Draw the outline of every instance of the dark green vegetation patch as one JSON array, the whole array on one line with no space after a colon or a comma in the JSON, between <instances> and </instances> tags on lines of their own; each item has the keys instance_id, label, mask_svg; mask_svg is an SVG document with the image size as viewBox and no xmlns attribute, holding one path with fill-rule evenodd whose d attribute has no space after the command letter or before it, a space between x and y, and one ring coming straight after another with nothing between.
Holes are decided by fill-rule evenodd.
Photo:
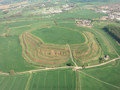
<instances>
[{"instance_id":1,"label":"dark green vegetation patch","mask_svg":"<svg viewBox=\"0 0 120 90\"><path fill-rule=\"evenodd\" d=\"M119 42L120 42L120 26L116 25L111 25L113 24L109 25L108 25L104 27L104 30L107 32L115 39Z\"/></svg>"}]
</instances>

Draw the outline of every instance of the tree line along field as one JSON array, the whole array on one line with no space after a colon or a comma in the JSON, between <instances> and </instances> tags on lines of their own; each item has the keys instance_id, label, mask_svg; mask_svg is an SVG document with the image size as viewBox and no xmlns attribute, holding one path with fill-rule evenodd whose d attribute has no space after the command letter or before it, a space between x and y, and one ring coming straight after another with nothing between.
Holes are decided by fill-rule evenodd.
<instances>
[{"instance_id":1,"label":"tree line along field","mask_svg":"<svg viewBox=\"0 0 120 90\"><path fill-rule=\"evenodd\" d=\"M106 31L107 32L116 40L119 42L120 42L120 29L119 24L117 25L113 25L115 24L111 25L113 24L109 25L108 25L105 27L104 28Z\"/></svg>"}]
</instances>

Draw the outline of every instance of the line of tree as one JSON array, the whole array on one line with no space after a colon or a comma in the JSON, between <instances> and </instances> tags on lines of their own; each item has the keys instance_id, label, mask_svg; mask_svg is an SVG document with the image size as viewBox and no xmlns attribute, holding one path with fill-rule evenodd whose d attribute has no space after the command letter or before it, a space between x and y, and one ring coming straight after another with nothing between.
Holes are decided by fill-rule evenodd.
<instances>
[{"instance_id":1,"label":"line of tree","mask_svg":"<svg viewBox=\"0 0 120 90\"><path fill-rule=\"evenodd\" d=\"M107 32L116 40L120 43L120 26L110 24L110 25L105 26L103 29Z\"/></svg>"},{"instance_id":2,"label":"line of tree","mask_svg":"<svg viewBox=\"0 0 120 90\"><path fill-rule=\"evenodd\" d=\"M118 2L120 0L68 0L71 2L85 2L83 3L90 2Z\"/></svg>"}]
</instances>

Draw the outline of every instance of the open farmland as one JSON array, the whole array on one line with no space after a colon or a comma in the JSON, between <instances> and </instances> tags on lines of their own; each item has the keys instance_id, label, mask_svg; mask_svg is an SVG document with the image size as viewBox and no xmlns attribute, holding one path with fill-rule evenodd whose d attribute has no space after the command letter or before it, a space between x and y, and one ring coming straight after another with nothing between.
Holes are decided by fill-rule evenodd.
<instances>
[{"instance_id":1,"label":"open farmland","mask_svg":"<svg viewBox=\"0 0 120 90\"><path fill-rule=\"evenodd\" d=\"M70 32L69 31L76 34L83 38L82 41L78 41L82 39L81 38L77 39L75 38L79 43L67 43L62 42L59 44L53 43L53 41L50 44L49 41L50 40L54 40L54 38L49 39L49 38L45 40L49 40L45 42L44 37L41 38L38 33L44 33L44 30L48 29L46 33L50 33L49 32L48 30L52 30L53 29L49 28L55 24L53 23L48 22L45 26L44 22L36 23L33 25L21 27L21 25L16 27L12 27L9 31L4 28L5 30L0 32L2 33L6 33L9 35L13 35L8 38L8 36L1 36L1 40L3 40L0 46L8 49L7 53L9 51L15 52L10 54L11 58L15 57L17 53L14 51L16 51L15 46L20 47L18 53L19 51L22 57L14 66L13 63L15 63L16 59L12 59L13 61L8 63L10 64L9 65L5 64L10 67L5 67L1 62L1 71L3 72L7 72L11 70L12 69L14 69L16 74L21 74L19 73L26 75L27 71L33 72L26 76L26 80L24 86L23 84L22 90L26 89L27 90L34 90L32 89L39 90L41 87L41 90L50 90L47 88L51 88L51 90L63 90L74 90L77 88L78 90L82 89L87 90L88 87L91 90L95 89L90 86L87 87L83 85L87 85L87 80L92 83L93 81L97 83L98 84L94 86L96 90L100 89L97 87L103 87L103 85L106 90L108 90L112 87L112 90L116 90L117 89L113 87L105 84L93 79L94 78L84 76L84 74L79 72L79 70L77 74L74 68L77 64L78 67L85 66L91 66L97 64L99 64L99 58L104 56L105 54L109 54L111 58L111 59L117 57L117 53L119 55L120 53L118 49L120 48L118 44L105 32L100 30L101 27L104 27L105 23L102 21L100 25L96 21L93 28L85 28L76 26L76 25L73 20L64 21L62 20L56 20L56 21L58 25L57 26L55 25L56 29L54 30L66 30L68 34ZM49 70L49 68L60 69L63 67L64 66L66 67L62 69L64 70L57 70L59 71L53 70ZM9 43L9 45L11 45L15 48L10 47L10 48L5 47L5 43ZM10 90L15 90L16 87L12 86L11 84L7 88L11 87L10 88ZM7 57L2 57L3 55L1 56L2 60L8 61ZM72 65L72 66L70 70L66 70L65 68L69 68L68 64ZM38 68L45 68L44 71L40 71L43 69L36 69ZM18 40L19 41L13 44L15 45L12 45L14 41L15 41ZM105 81L111 84L112 81ZM12 82L14 82L14 80L12 77L11 81ZM1 28L6 27L6 24L5 26L1 26ZM112 48L115 44L117 46L113 48ZM109 48L104 48L108 45ZM110 41L106 41L109 39L110 37ZM109 45L109 44L113 42L113 44ZM4 76L8 78L10 77L8 76ZM16 36L16 40L12 39L15 38ZM4 52L5 50L0 49ZM104 36L102 35L108 35L106 36L102 37ZM16 76L17 78L17 75L13 76L14 77ZM41 24L41 26L37 25ZM104 44L100 43L104 42ZM57 36L52 35L55 37ZM77 80L80 79L81 81ZM2 90L6 90L6 87L5 89ZM14 31L14 33L11 32ZM4 82L6 82L5 79ZM32 27L35 26L37 27ZM51 31L50 34L51 36ZM23 63L25 64L20 64ZM25 65L24 67L22 66ZM112 70L111 68L110 71ZM38 71L33 71L36 70ZM36 72L39 71L41 72ZM2 87L1 85L0 88Z\"/></svg>"},{"instance_id":2,"label":"open farmland","mask_svg":"<svg viewBox=\"0 0 120 90\"><path fill-rule=\"evenodd\" d=\"M75 71L69 70L65 69L67 70L57 70L49 71L45 71L34 73L32 75L31 81L29 85L29 87L30 85L29 90L40 90L38 89L43 90L75 90L76 86L76 80Z\"/></svg>"},{"instance_id":3,"label":"open farmland","mask_svg":"<svg viewBox=\"0 0 120 90\"><path fill-rule=\"evenodd\" d=\"M99 88L102 88L104 90L120 90L120 80L119 76L120 72L119 74L120 67L119 62L120 64L120 60L117 61L112 63L111 63L107 65L95 68L87 69L80 71L78 71L79 85L81 85L78 90L84 89L82 90L88 90L89 87L89 90L99 90ZM88 83L92 83L92 85L90 84Z\"/></svg>"},{"instance_id":4,"label":"open farmland","mask_svg":"<svg viewBox=\"0 0 120 90\"><path fill-rule=\"evenodd\" d=\"M51 18L58 18L62 19L67 18L75 18L73 19L78 18L83 18L87 19L98 18L105 15L106 14L97 13L91 10L83 9L84 10L78 9L74 9L66 13L57 14Z\"/></svg>"},{"instance_id":5,"label":"open farmland","mask_svg":"<svg viewBox=\"0 0 120 90\"><path fill-rule=\"evenodd\" d=\"M72 60L73 58L78 65L78 66L87 65L89 64L90 65L98 64L99 62L99 58L103 57L104 56L104 52L102 50L101 46L99 42L91 32L87 30L88 31L84 31L84 27L83 29L79 29L77 26L73 26L77 28L76 29L72 28L69 28L69 26L62 27L59 25L60 21L56 27L54 27L54 29L49 25L50 26L41 27L41 29L34 29L26 31L20 35L19 39L22 46L23 54L23 56L26 60L28 62L31 64L39 66L37 65L39 65L42 67L48 66L53 67L60 66L64 66L68 63L71 63L71 65L75 65L74 61ZM64 23L63 20L62 23ZM72 35L73 37L70 36ZM71 56L72 53L72 58ZM90 28L89 30L91 30ZM53 57L54 55L54 59ZM50 37L52 38L49 38Z\"/></svg>"},{"instance_id":6,"label":"open farmland","mask_svg":"<svg viewBox=\"0 0 120 90\"><path fill-rule=\"evenodd\" d=\"M94 68L79 70L75 71L72 69L65 69L65 68L57 70L57 68L52 70L48 69L44 69L44 70L41 69L37 71L32 71L28 74L27 72L22 75L15 75L11 76L5 75L0 75L0 81L1 79L0 86L1 90L17 90L15 89L22 90L57 90L88 90L89 87L89 90L98 90L101 88L107 90L120 90L120 84L119 86L120 81L119 76L120 65L119 64L119 60L115 62L99 67ZM3 87L6 85L8 87ZM23 74L21 73L16 73L19 74ZM107 77L110 76L110 78ZM18 86L21 85L21 87Z\"/></svg>"},{"instance_id":7,"label":"open farmland","mask_svg":"<svg viewBox=\"0 0 120 90\"><path fill-rule=\"evenodd\" d=\"M0 90L120 90L120 47L120 43L112 37L104 30L106 26L112 25L119 26L119 23L113 20L106 20L106 21L99 19L102 17L108 15L104 13L96 12L98 3L96 2L89 2L85 3L87 0L82 4L82 0L76 0L77 3L70 3L75 1L73 0L64 1L58 0L43 0L28 0L27 3L19 6L13 7L11 3L10 8L4 8L0 10ZM115 27L118 28L113 31L119 38L119 32L118 34L119 27ZM0 0L0 7L2 2L4 2ZM99 2L99 6L103 4ZM111 26L112 31L114 27Z\"/></svg>"},{"instance_id":8,"label":"open farmland","mask_svg":"<svg viewBox=\"0 0 120 90\"><path fill-rule=\"evenodd\" d=\"M24 90L26 86L26 84L28 80L29 74L24 74L26 75L20 75L10 76L6 75L8 76L2 75L0 75L0 89L3 90Z\"/></svg>"},{"instance_id":9,"label":"open farmland","mask_svg":"<svg viewBox=\"0 0 120 90\"><path fill-rule=\"evenodd\" d=\"M36 36L41 38L45 43L50 43L53 44L51 43L56 44L76 44L83 43L85 41L84 37L81 32L77 33L79 32L71 31L71 30L60 27L56 27L58 26L54 27L43 28L39 30L33 31L32 34L36 35Z\"/></svg>"}]
</instances>

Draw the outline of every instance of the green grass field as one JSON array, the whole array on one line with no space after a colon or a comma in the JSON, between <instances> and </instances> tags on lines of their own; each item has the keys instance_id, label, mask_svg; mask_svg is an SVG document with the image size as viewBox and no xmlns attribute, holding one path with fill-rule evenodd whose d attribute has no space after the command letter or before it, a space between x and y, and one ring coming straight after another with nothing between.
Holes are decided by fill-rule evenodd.
<instances>
[{"instance_id":1,"label":"green grass field","mask_svg":"<svg viewBox=\"0 0 120 90\"><path fill-rule=\"evenodd\" d=\"M29 90L75 90L76 80L75 72L74 71L65 69L66 70L57 70L47 71L43 71L35 73L32 74L32 78L29 86Z\"/></svg>"},{"instance_id":2,"label":"green grass field","mask_svg":"<svg viewBox=\"0 0 120 90\"><path fill-rule=\"evenodd\" d=\"M1 79L0 85L0 89L3 90L25 90L26 88L29 90L76 90L74 89L81 90L100 90L100 89L105 90L118 90L120 89L120 85L119 72L120 68L119 61L120 63L119 59L118 61L112 63L99 67L89 69L85 69L76 71L76 72L71 69L67 69L53 70L44 71L34 72L30 74L17 75L9 76L0 75L0 81Z\"/></svg>"},{"instance_id":3,"label":"green grass field","mask_svg":"<svg viewBox=\"0 0 120 90\"><path fill-rule=\"evenodd\" d=\"M105 55L109 55L110 59L102 61L101 63L109 62L111 60L119 57L120 53L120 46L115 39L111 37L108 33L104 31L104 27L110 24L119 25L118 23L107 21L93 21L93 27L90 28L86 27L80 27L76 25L75 19L97 19L103 16L106 16L106 14L98 13L89 9L92 7L87 4L96 5L101 5L104 3L96 2L92 2L84 3L78 2L80 3L75 4L76 6L70 10L62 13L57 14L35 15L32 13L42 8L37 7L28 7L29 10L25 12L22 8L14 10L10 10L8 14L3 14L2 10L0 10L0 69L0 90L120 90L120 60L117 60L105 65L98 67L91 68L87 69L84 67L100 64L99 60L105 56ZM17 11L23 11L22 16L14 16ZM11 70L15 71L14 75L8 75ZM60 2L59 6L67 2ZM75 70L79 67L80 68L85 68L85 69ZM35 0L37 1L32 1L37 3L40 0ZM117 33L118 37L120 35Z\"/></svg>"},{"instance_id":4,"label":"green grass field","mask_svg":"<svg viewBox=\"0 0 120 90\"><path fill-rule=\"evenodd\" d=\"M0 55L0 71L4 72L8 72L13 69L15 70L15 72L27 70L34 69L34 67L26 62L24 58L22 56L22 51L21 47L19 43L19 37L15 36L11 36L13 37L0 37L0 43L1 41L0 46L0 52L1 50Z\"/></svg>"},{"instance_id":5,"label":"green grass field","mask_svg":"<svg viewBox=\"0 0 120 90\"><path fill-rule=\"evenodd\" d=\"M38 30L32 32L32 34L33 34L40 38L46 43L49 43L53 44L51 43L56 44L76 44L83 43L85 40L83 35L81 35L83 34L79 32L79 33L74 31L68 30L70 29L65 29L61 27L51 27L49 28L45 28Z\"/></svg>"},{"instance_id":6,"label":"green grass field","mask_svg":"<svg viewBox=\"0 0 120 90\"><path fill-rule=\"evenodd\" d=\"M0 75L0 89L3 90L24 90L26 86L26 84L28 80L29 74L26 74L22 75L8 76Z\"/></svg>"},{"instance_id":7,"label":"green grass field","mask_svg":"<svg viewBox=\"0 0 120 90\"><path fill-rule=\"evenodd\" d=\"M111 24L111 22L101 22L103 21L99 22L94 22L93 28L89 29L91 28L77 27L73 21L69 20L68 19L68 23L64 23L63 21L55 21L57 22L59 26L64 27L68 27L72 29L76 29L82 31L88 31L94 34L95 36L101 44L102 49L104 52L104 54L108 54L112 57L110 58L113 58L117 56L116 51L120 56L120 47L112 37L107 33L103 30L104 26L109 25L107 24Z\"/></svg>"},{"instance_id":8,"label":"green grass field","mask_svg":"<svg viewBox=\"0 0 120 90\"><path fill-rule=\"evenodd\" d=\"M72 19L78 18L91 19L95 18L99 18L103 16L105 16L105 14L97 13L96 12L92 10L82 9L74 9L68 12L57 14L51 18L58 18L62 19L67 18L74 18Z\"/></svg>"},{"instance_id":9,"label":"green grass field","mask_svg":"<svg viewBox=\"0 0 120 90\"><path fill-rule=\"evenodd\" d=\"M120 60L117 61L112 63L111 63L107 65L95 68L87 69L81 71L83 72L79 72L79 76L81 84L80 84L82 89L85 90L87 90L89 87L89 90L99 90L101 88L103 90L119 90L120 88L120 77L119 79L120 72L119 74L120 67L119 62L120 64ZM91 82L92 84L92 85L90 84Z\"/></svg>"}]
</instances>

